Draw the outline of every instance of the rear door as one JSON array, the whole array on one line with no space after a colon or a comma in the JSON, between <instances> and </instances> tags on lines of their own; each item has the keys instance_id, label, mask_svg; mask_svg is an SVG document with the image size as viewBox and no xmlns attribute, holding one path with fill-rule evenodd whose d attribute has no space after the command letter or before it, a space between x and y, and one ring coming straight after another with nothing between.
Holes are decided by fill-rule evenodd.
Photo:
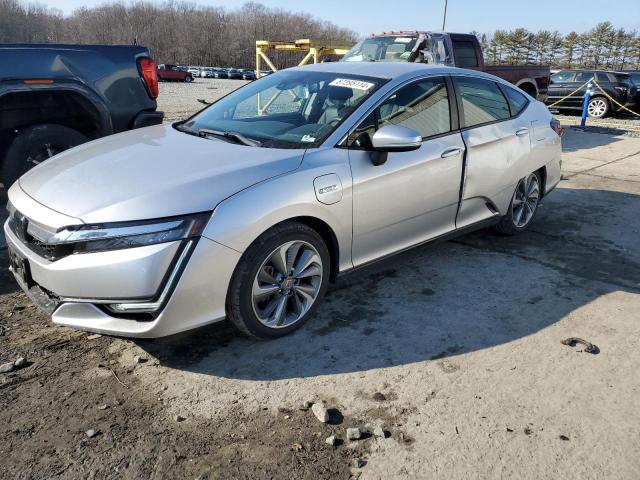
<instances>
[{"instance_id":1,"label":"rear door","mask_svg":"<svg viewBox=\"0 0 640 480\"><path fill-rule=\"evenodd\" d=\"M595 75L593 71L581 71L576 73L573 81L567 84L568 94L577 90L574 94L563 102L563 105L576 109L582 109L584 100L584 97L587 87L585 83L593 79Z\"/></svg>"},{"instance_id":2,"label":"rear door","mask_svg":"<svg viewBox=\"0 0 640 480\"><path fill-rule=\"evenodd\" d=\"M466 76L454 76L463 138L466 146L466 150L460 208L456 220L456 228L463 228L481 221L497 217L509 204L513 191L522 171L526 169L531 150L530 139L532 124L521 115L511 112L512 108L497 83L488 79Z\"/></svg>"},{"instance_id":3,"label":"rear door","mask_svg":"<svg viewBox=\"0 0 640 480\"><path fill-rule=\"evenodd\" d=\"M557 102L574 90L570 87L572 86L577 72L567 71L560 71L550 76L550 82L548 91L547 104L552 104ZM555 105L559 107L567 106L566 100Z\"/></svg>"},{"instance_id":4,"label":"rear door","mask_svg":"<svg viewBox=\"0 0 640 480\"><path fill-rule=\"evenodd\" d=\"M461 135L457 128L457 110L451 92L451 83L444 77L429 77L408 84L391 93L347 138L353 181L353 234L352 255L354 265L359 265L441 235L454 229L459 197L464 147ZM374 165L371 160L371 138L377 129L388 124L401 125L418 131L424 137L421 147L414 151L389 153L387 161L381 165Z\"/></svg>"}]
</instances>

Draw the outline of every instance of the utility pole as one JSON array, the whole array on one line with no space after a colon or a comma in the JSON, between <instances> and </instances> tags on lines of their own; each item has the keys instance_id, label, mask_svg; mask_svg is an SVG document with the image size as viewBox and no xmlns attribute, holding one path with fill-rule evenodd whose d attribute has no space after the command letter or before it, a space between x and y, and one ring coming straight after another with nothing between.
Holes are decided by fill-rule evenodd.
<instances>
[{"instance_id":1,"label":"utility pole","mask_svg":"<svg viewBox=\"0 0 640 480\"><path fill-rule=\"evenodd\" d=\"M447 8L448 0L445 0L444 13L443 18L443 22L442 31L445 31L446 17L447 12Z\"/></svg>"}]
</instances>

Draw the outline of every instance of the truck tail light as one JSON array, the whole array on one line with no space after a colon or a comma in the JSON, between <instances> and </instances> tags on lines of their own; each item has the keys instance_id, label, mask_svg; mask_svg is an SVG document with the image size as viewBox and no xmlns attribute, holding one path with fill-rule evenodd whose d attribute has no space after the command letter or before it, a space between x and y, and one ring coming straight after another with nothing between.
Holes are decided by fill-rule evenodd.
<instances>
[{"instance_id":1,"label":"truck tail light","mask_svg":"<svg viewBox=\"0 0 640 480\"><path fill-rule=\"evenodd\" d=\"M557 135L561 137L563 135L564 131L563 127L561 125L560 121L554 118L550 121L550 127L555 131Z\"/></svg>"},{"instance_id":2,"label":"truck tail light","mask_svg":"<svg viewBox=\"0 0 640 480\"><path fill-rule=\"evenodd\" d=\"M140 61L141 74L142 78L145 83L149 96L154 99L158 98L159 91L158 80L156 66L155 62L148 58L142 58Z\"/></svg>"}]
</instances>

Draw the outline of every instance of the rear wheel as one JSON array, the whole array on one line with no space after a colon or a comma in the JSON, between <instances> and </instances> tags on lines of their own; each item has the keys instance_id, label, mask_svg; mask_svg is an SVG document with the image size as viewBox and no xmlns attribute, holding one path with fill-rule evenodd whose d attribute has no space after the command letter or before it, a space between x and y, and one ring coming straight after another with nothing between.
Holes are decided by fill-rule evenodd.
<instances>
[{"instance_id":1,"label":"rear wheel","mask_svg":"<svg viewBox=\"0 0 640 480\"><path fill-rule=\"evenodd\" d=\"M607 98L601 97L595 97L589 100L587 110L589 116L595 118L604 118L609 115L611 107L609 102Z\"/></svg>"},{"instance_id":2,"label":"rear wheel","mask_svg":"<svg viewBox=\"0 0 640 480\"><path fill-rule=\"evenodd\" d=\"M313 314L324 295L328 284L330 260L328 250L321 236L311 228L297 222L286 222L270 229L255 241L244 254L232 278L227 301L227 313L230 320L244 333L261 338L274 338L283 336L302 326Z\"/></svg>"},{"instance_id":3,"label":"rear wheel","mask_svg":"<svg viewBox=\"0 0 640 480\"><path fill-rule=\"evenodd\" d=\"M533 220L538 208L541 195L541 186L542 184L539 172L535 172L519 181L515 190L507 213L495 227L498 232L508 235L514 235L526 230Z\"/></svg>"},{"instance_id":4,"label":"rear wheel","mask_svg":"<svg viewBox=\"0 0 640 480\"><path fill-rule=\"evenodd\" d=\"M189 76L186 76L184 80L184 82L189 83L191 83L193 81L193 77Z\"/></svg>"},{"instance_id":5,"label":"rear wheel","mask_svg":"<svg viewBox=\"0 0 640 480\"><path fill-rule=\"evenodd\" d=\"M7 188L16 181L19 177L30 169L55 155L63 151L86 142L89 140L85 135L71 128L55 124L42 124L28 127L22 130L13 141L7 150L0 175L4 184Z\"/></svg>"}]
</instances>

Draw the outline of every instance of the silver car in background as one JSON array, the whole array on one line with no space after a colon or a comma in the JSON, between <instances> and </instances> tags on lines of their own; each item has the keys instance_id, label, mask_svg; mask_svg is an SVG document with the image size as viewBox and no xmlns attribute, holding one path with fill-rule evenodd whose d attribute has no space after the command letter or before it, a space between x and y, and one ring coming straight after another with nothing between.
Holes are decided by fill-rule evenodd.
<instances>
[{"instance_id":1,"label":"silver car in background","mask_svg":"<svg viewBox=\"0 0 640 480\"><path fill-rule=\"evenodd\" d=\"M186 121L136 130L90 142L65 152L31 170L9 189L9 218L5 225L11 268L22 289L59 324L95 332L136 337L166 336L228 318L243 332L262 338L283 336L301 326L318 308L329 282L345 272L411 247L491 225L504 234L519 234L532 223L540 201L560 180L561 129L543 104L496 77L473 71L408 63L339 63L320 64L277 72L236 90Z\"/></svg>"}]
</instances>

